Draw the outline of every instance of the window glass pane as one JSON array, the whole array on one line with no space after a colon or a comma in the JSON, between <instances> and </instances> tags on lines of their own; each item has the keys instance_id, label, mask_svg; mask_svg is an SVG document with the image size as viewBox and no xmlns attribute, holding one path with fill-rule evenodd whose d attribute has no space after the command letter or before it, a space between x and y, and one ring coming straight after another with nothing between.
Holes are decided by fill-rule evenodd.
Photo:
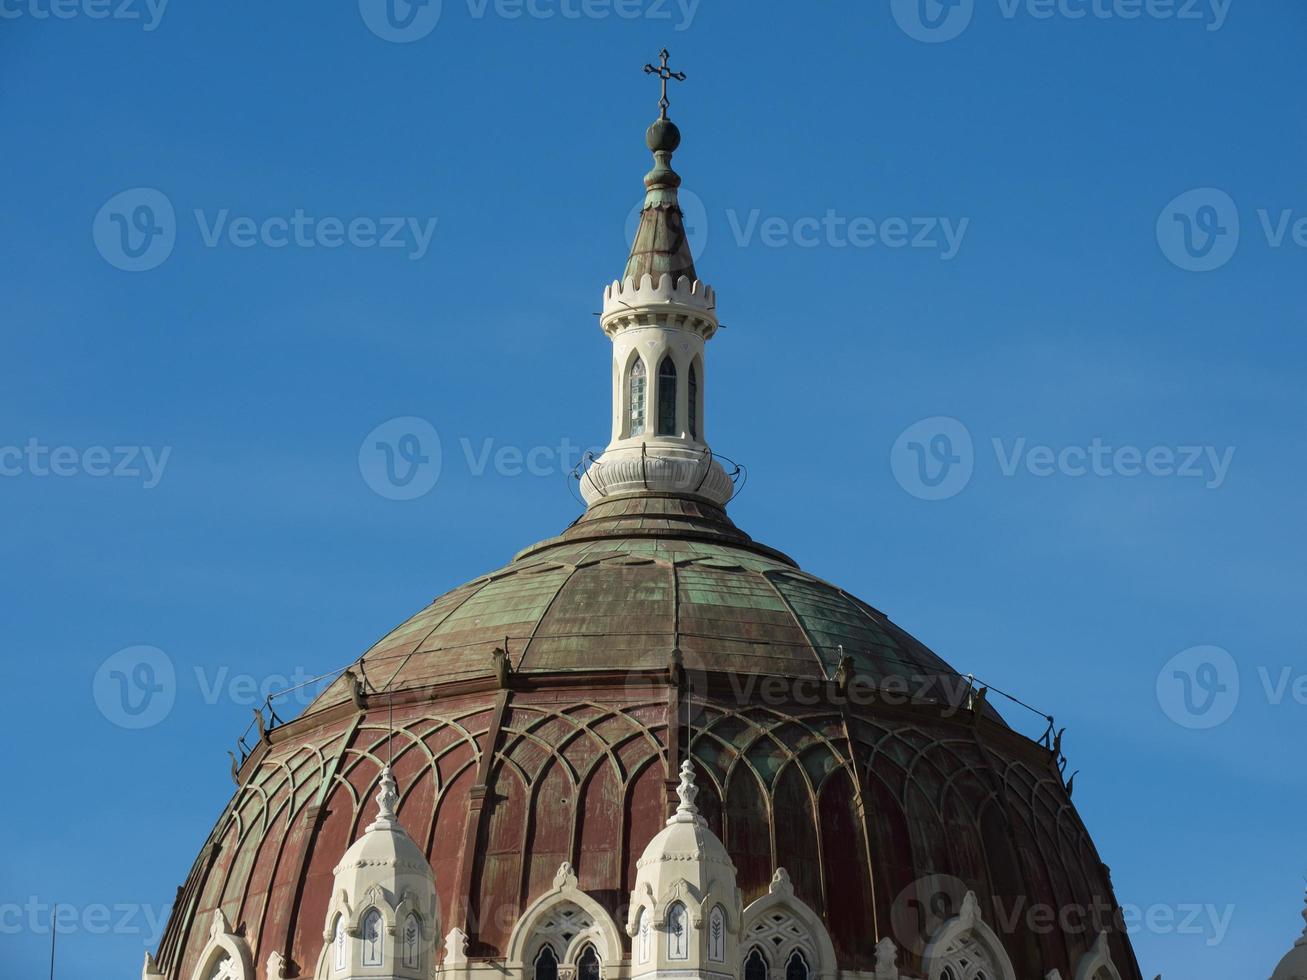
<instances>
[{"instance_id":1,"label":"window glass pane","mask_svg":"<svg viewBox=\"0 0 1307 980\"><path fill-rule=\"evenodd\" d=\"M808 980L808 967L804 958L800 952L796 950L792 953L786 966L786 980Z\"/></svg>"},{"instance_id":2,"label":"window glass pane","mask_svg":"<svg viewBox=\"0 0 1307 980\"><path fill-rule=\"evenodd\" d=\"M688 428L691 438L698 439L698 427L697 423L698 411L698 383L696 367L692 364L689 370L688 379Z\"/></svg>"},{"instance_id":3,"label":"window glass pane","mask_svg":"<svg viewBox=\"0 0 1307 980\"><path fill-rule=\"evenodd\" d=\"M537 955L534 967L534 980L558 980L558 966L557 959L551 947L546 944Z\"/></svg>"},{"instance_id":4,"label":"window glass pane","mask_svg":"<svg viewBox=\"0 0 1307 980\"><path fill-rule=\"evenodd\" d=\"M577 980L600 980L601 975L599 958L593 946L587 946L577 962Z\"/></svg>"},{"instance_id":5,"label":"window glass pane","mask_svg":"<svg viewBox=\"0 0 1307 980\"><path fill-rule=\"evenodd\" d=\"M658 389L658 435L677 435L676 421L677 379L675 366L671 358L666 357L659 368Z\"/></svg>"},{"instance_id":6,"label":"window glass pane","mask_svg":"<svg viewBox=\"0 0 1307 980\"><path fill-rule=\"evenodd\" d=\"M629 426L629 436L643 435L645 429L646 379L646 371L642 360L637 357L630 371L628 416Z\"/></svg>"},{"instance_id":7,"label":"window glass pane","mask_svg":"<svg viewBox=\"0 0 1307 980\"><path fill-rule=\"evenodd\" d=\"M768 967L765 959L758 949L754 947L746 961L744 974L746 980L768 980Z\"/></svg>"}]
</instances>

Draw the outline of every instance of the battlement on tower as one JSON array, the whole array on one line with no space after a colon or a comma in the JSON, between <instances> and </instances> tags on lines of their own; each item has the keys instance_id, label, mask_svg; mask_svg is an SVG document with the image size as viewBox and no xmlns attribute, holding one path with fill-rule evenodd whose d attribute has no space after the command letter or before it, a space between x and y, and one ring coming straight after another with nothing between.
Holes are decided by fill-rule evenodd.
<instances>
[{"instance_id":1,"label":"battlement on tower","mask_svg":"<svg viewBox=\"0 0 1307 980\"><path fill-rule=\"evenodd\" d=\"M705 283L682 276L674 282L671 274L665 273L656 281L647 273L638 282L633 278L615 281L605 288L602 318L603 329L611 335L624 326L629 326L640 321L642 315L659 314L659 307L666 307L669 313L679 314L695 322L685 325L709 337L717 328L715 289Z\"/></svg>"}]
</instances>

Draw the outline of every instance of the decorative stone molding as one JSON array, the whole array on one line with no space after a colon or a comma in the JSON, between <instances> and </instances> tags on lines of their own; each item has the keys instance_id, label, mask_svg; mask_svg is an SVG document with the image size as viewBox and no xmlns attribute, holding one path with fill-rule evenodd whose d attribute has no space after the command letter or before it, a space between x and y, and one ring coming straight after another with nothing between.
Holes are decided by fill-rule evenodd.
<instances>
[{"instance_id":1,"label":"decorative stone molding","mask_svg":"<svg viewBox=\"0 0 1307 980\"><path fill-rule=\"evenodd\" d=\"M267 961L266 970L267 980L286 980L285 975L285 961L281 953L277 951L273 951L269 956Z\"/></svg>"},{"instance_id":2,"label":"decorative stone molding","mask_svg":"<svg viewBox=\"0 0 1307 980\"><path fill-rule=\"evenodd\" d=\"M1076 969L1075 980L1123 980L1112 960L1107 932L1100 932L1092 949L1080 961Z\"/></svg>"},{"instance_id":3,"label":"decorative stone molding","mask_svg":"<svg viewBox=\"0 0 1307 980\"><path fill-rule=\"evenodd\" d=\"M876 980L899 980L900 975L897 967L898 949L891 938L885 936L876 947L875 974Z\"/></svg>"},{"instance_id":4,"label":"decorative stone molding","mask_svg":"<svg viewBox=\"0 0 1307 980\"><path fill-rule=\"evenodd\" d=\"M468 964L467 951L469 940L468 935L459 927L453 927L445 938L443 964L446 968L457 967L464 967Z\"/></svg>"},{"instance_id":5,"label":"decorative stone molding","mask_svg":"<svg viewBox=\"0 0 1307 980\"><path fill-rule=\"evenodd\" d=\"M782 965L794 949L800 949L808 960L811 980L835 980L839 972L834 946L824 922L808 905L796 896L790 876L784 868L777 868L767 895L756 900L743 910L744 925L740 943L741 957L746 957L754 944L765 945L760 941L767 935L767 953L777 961L772 963L773 968ZM775 941L777 931L784 934L782 942Z\"/></svg>"},{"instance_id":6,"label":"decorative stone molding","mask_svg":"<svg viewBox=\"0 0 1307 980\"><path fill-rule=\"evenodd\" d=\"M147 951L144 957L144 963L142 971L142 980L162 980L164 973L158 965L151 954Z\"/></svg>"},{"instance_id":7,"label":"decorative stone molding","mask_svg":"<svg viewBox=\"0 0 1307 980\"><path fill-rule=\"evenodd\" d=\"M623 960L623 946L620 931L601 904L579 888L575 871L569 863L564 862L556 873L552 889L532 903L520 916L508 940L505 957L507 968L511 971L527 971L533 940L552 912L560 906L570 904L585 914L590 924L572 939L567 950L559 950L561 979L561 966L571 965L570 954L592 943L602 963L614 965Z\"/></svg>"},{"instance_id":8,"label":"decorative stone molding","mask_svg":"<svg viewBox=\"0 0 1307 980\"><path fill-rule=\"evenodd\" d=\"M969 891L964 898L959 915L941 925L925 950L923 959L929 980L938 980L953 958L966 949L972 956L977 951L988 959L996 980L1016 980L1014 969L999 937L982 919L976 894Z\"/></svg>"},{"instance_id":9,"label":"decorative stone molding","mask_svg":"<svg viewBox=\"0 0 1307 980\"><path fill-rule=\"evenodd\" d=\"M644 447L630 447L608 450L587 469L581 479L581 493L589 506L614 494L648 491L676 493L702 497L719 505L725 505L735 493L734 485L722 466L706 449L697 450L651 444Z\"/></svg>"},{"instance_id":10,"label":"decorative stone molding","mask_svg":"<svg viewBox=\"0 0 1307 980\"><path fill-rule=\"evenodd\" d=\"M217 908L212 917L207 942L198 959L192 980L208 980L216 975L226 980L254 980L255 974L252 952L244 938L235 933L222 910ZM219 966L223 967L222 972L218 973Z\"/></svg>"}]
</instances>

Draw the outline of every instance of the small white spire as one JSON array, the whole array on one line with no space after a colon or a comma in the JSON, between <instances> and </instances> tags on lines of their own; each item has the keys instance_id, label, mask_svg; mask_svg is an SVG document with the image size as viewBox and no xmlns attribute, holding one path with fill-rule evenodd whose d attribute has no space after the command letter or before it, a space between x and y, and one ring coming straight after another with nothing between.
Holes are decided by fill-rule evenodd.
<instances>
[{"instance_id":1,"label":"small white spire","mask_svg":"<svg viewBox=\"0 0 1307 980\"><path fill-rule=\"evenodd\" d=\"M687 759L682 764L680 770L680 783L677 789L677 794L680 801L676 813L668 822L669 824L691 822L697 821L700 817L695 801L699 791L694 781L694 769L692 763Z\"/></svg>"},{"instance_id":2,"label":"small white spire","mask_svg":"<svg viewBox=\"0 0 1307 980\"><path fill-rule=\"evenodd\" d=\"M379 808L378 817L367 827L367 831L387 829L403 829L398 821L395 807L398 802L397 784L391 769L388 765L383 768L380 784L380 790L376 798Z\"/></svg>"}]
</instances>

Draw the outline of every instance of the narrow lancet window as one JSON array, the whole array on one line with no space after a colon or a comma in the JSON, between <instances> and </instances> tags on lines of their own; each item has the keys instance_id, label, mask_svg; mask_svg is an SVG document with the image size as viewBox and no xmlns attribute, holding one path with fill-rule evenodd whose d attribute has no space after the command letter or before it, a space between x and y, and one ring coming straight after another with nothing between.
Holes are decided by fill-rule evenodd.
<instances>
[{"instance_id":1,"label":"narrow lancet window","mask_svg":"<svg viewBox=\"0 0 1307 980\"><path fill-rule=\"evenodd\" d=\"M646 407L646 370L642 359L637 356L631 367L629 377L629 397L628 414L629 436L643 435L645 429Z\"/></svg>"},{"instance_id":2,"label":"narrow lancet window","mask_svg":"<svg viewBox=\"0 0 1307 980\"><path fill-rule=\"evenodd\" d=\"M699 436L698 427L698 382L696 366L691 364L688 375L688 429L691 438L697 440Z\"/></svg>"},{"instance_id":3,"label":"narrow lancet window","mask_svg":"<svg viewBox=\"0 0 1307 980\"><path fill-rule=\"evenodd\" d=\"M769 968L765 958L759 949L755 947L751 951L746 961L744 973L745 980L768 980Z\"/></svg>"},{"instance_id":4,"label":"narrow lancet window","mask_svg":"<svg viewBox=\"0 0 1307 980\"><path fill-rule=\"evenodd\" d=\"M550 945L544 945L538 953L534 963L534 980L558 980L559 969L556 955Z\"/></svg>"},{"instance_id":5,"label":"narrow lancet window","mask_svg":"<svg viewBox=\"0 0 1307 980\"><path fill-rule=\"evenodd\" d=\"M601 971L599 958L593 946L588 944L577 961L577 980L601 980Z\"/></svg>"},{"instance_id":6,"label":"narrow lancet window","mask_svg":"<svg viewBox=\"0 0 1307 980\"><path fill-rule=\"evenodd\" d=\"M672 359L669 355L661 363L658 374L658 401L657 434L661 436L673 436L677 434L676 418L677 392L677 371Z\"/></svg>"}]
</instances>

